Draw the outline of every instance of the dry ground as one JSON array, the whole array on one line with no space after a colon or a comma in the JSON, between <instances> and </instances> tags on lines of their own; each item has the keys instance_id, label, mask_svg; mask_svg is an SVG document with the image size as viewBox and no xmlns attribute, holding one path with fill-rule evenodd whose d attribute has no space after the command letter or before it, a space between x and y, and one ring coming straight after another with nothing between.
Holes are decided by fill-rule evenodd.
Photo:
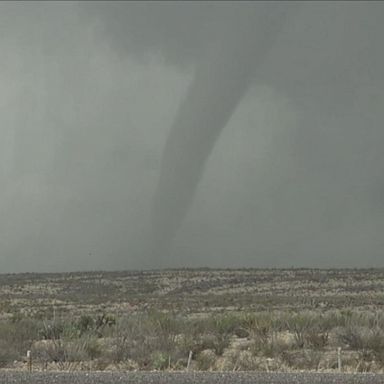
<instances>
[{"instance_id":1,"label":"dry ground","mask_svg":"<svg viewBox=\"0 0 384 384\"><path fill-rule=\"evenodd\" d=\"M384 309L384 269L319 270L315 269L266 269L212 270L208 269L192 270L180 270L117 272L101 272L50 274L16 274L0 275L0 313L5 316L16 311L31 315L51 313L54 308L57 314L70 312L76 314L98 312L104 309L116 314L152 308L163 310L186 311L190 313L210 312L224 310L272 310L309 309L320 308L324 310L336 308Z\"/></svg>"},{"instance_id":2,"label":"dry ground","mask_svg":"<svg viewBox=\"0 0 384 384\"><path fill-rule=\"evenodd\" d=\"M384 269L348 270L286 269L184 270L69 273L57 274L0 274L0 363L2 368L15 369L26 369L25 353L27 349L33 349L35 369L62 370L148 370L152 369L171 370L185 369L189 351L193 350L192 369L205 370L219 370L293 371L298 370L333 371L337 369L337 347L342 347L343 370L351 372L384 372Z\"/></svg>"}]
</instances>

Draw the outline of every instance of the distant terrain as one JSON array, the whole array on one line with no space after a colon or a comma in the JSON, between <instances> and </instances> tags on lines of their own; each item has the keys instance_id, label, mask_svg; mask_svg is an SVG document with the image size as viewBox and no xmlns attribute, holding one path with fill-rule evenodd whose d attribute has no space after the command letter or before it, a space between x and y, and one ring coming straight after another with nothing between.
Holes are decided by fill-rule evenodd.
<instances>
[{"instance_id":1,"label":"distant terrain","mask_svg":"<svg viewBox=\"0 0 384 384\"><path fill-rule=\"evenodd\" d=\"M32 352L32 370L75 371L82 370L131 371L150 370L167 371L196 370L209 371L278 371L289 372L308 371L331 372L384 372L384 269L342 269L291 269L224 269L220 270L198 269L112 272L89 272L42 274L0 274L0 369L5 370L28 370L27 349Z\"/></svg>"}]
</instances>

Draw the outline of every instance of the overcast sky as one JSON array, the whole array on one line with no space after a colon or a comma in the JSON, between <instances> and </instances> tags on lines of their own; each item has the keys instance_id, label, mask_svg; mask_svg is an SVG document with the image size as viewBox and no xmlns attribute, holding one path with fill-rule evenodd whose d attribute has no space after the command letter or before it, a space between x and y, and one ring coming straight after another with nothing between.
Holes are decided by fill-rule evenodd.
<instances>
[{"instance_id":1,"label":"overcast sky","mask_svg":"<svg viewBox=\"0 0 384 384\"><path fill-rule=\"evenodd\" d=\"M384 87L383 2L298 2L266 4L262 2L214 2L0 2L0 272L157 268L162 267L384 267ZM165 254L153 255L153 203L159 193L157 204L166 207L156 218L165 224L171 244ZM199 148L206 142L202 125L209 123L218 126L206 149ZM191 141L170 139L180 126L197 136ZM166 187L159 187L159 180L170 180L166 173L173 161L177 169ZM189 112L195 125L184 123ZM181 212L172 219L173 211Z\"/></svg>"}]
</instances>

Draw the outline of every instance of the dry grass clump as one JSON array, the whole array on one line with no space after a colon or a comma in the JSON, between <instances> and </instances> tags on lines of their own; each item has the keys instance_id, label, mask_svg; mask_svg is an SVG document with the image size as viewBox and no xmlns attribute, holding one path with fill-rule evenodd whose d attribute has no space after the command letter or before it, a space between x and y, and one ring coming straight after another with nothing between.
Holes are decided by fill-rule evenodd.
<instances>
[{"instance_id":1,"label":"dry grass clump","mask_svg":"<svg viewBox=\"0 0 384 384\"><path fill-rule=\"evenodd\" d=\"M214 350L210 349L206 349L204 350L203 350L198 354L196 358L197 364L197 368L200 370L210 370L214 369L218 356L216 354Z\"/></svg>"}]
</instances>

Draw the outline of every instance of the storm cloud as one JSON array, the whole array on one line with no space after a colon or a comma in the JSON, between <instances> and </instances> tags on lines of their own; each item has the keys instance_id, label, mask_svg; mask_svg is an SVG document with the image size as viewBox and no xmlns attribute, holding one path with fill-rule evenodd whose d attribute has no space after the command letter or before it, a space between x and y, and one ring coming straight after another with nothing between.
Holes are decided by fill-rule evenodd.
<instances>
[{"instance_id":1,"label":"storm cloud","mask_svg":"<svg viewBox=\"0 0 384 384\"><path fill-rule=\"evenodd\" d=\"M2 271L105 269L182 266L383 266L384 199L383 162L383 79L384 55L382 47L384 5L378 3L309 3L288 5L288 15L272 40L267 15L285 12L282 4L246 3L132 2L34 3L0 3L1 90L0 95L1 146L0 243ZM199 95L206 94L206 107L225 111L207 151L188 154L176 143L177 152L170 151L166 139L181 124L183 105L192 99L199 76L201 84L194 122L212 125L211 117ZM147 259L153 235L150 230L151 221L165 232L159 237L173 239L159 259ZM176 219L159 212L154 220L152 209L172 211L163 196L169 197L171 208L179 198L185 200ZM170 163L181 168L182 179L171 183L161 180ZM180 157L189 156L201 164L196 167L189 161L182 167ZM210 73L224 79L216 84ZM174 196L165 186L172 184Z\"/></svg>"}]
</instances>

